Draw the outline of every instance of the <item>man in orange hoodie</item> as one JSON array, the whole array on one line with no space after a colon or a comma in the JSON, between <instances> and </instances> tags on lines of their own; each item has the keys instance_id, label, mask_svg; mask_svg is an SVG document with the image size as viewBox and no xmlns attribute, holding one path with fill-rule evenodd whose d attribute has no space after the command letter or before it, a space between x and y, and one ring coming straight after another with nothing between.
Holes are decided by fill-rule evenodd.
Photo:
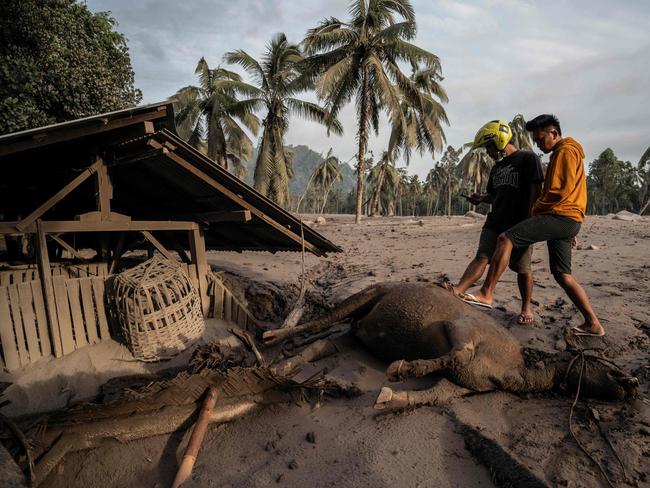
<instances>
[{"instance_id":1,"label":"man in orange hoodie","mask_svg":"<svg viewBox=\"0 0 650 488\"><path fill-rule=\"evenodd\" d=\"M496 249L491 260L492 264L481 290L475 294L461 296L466 302L474 304L492 304L496 284L508 263L513 249L528 246L538 242L547 241L551 272L556 280L583 315L584 323L574 329L575 335L604 336L605 331L590 305L589 300L584 290L571 274L571 251L573 240L578 233L585 214L587 200L586 181L583 150L579 143L570 137L562 137L560 123L555 116L546 114L536 117L525 125L537 147L545 153L552 153L541 194L532 209L532 216L507 230L498 237Z\"/></svg>"}]
</instances>

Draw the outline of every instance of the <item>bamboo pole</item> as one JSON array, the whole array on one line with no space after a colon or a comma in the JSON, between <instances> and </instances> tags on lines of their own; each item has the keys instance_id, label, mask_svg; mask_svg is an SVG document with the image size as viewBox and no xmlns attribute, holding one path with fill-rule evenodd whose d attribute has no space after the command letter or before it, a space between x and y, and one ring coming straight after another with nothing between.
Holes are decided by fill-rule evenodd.
<instances>
[{"instance_id":1,"label":"bamboo pole","mask_svg":"<svg viewBox=\"0 0 650 488\"><path fill-rule=\"evenodd\" d=\"M203 402L201 410L183 457L175 478L172 484L172 488L179 488L190 476L200 448L207 429L212 410L215 405L218 393L216 387L210 386L207 391L207 395Z\"/></svg>"}]
</instances>

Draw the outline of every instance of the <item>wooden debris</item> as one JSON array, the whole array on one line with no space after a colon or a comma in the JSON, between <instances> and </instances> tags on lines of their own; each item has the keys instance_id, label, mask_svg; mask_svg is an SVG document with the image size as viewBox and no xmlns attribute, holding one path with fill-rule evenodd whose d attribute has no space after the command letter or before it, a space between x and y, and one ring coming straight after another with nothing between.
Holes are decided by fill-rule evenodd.
<instances>
[{"instance_id":1,"label":"wooden debris","mask_svg":"<svg viewBox=\"0 0 650 488\"><path fill-rule=\"evenodd\" d=\"M208 426L209 418L215 405L217 398L217 389L213 387L209 387L199 415L175 478L172 484L172 488L178 488L188 479L191 473Z\"/></svg>"}]
</instances>

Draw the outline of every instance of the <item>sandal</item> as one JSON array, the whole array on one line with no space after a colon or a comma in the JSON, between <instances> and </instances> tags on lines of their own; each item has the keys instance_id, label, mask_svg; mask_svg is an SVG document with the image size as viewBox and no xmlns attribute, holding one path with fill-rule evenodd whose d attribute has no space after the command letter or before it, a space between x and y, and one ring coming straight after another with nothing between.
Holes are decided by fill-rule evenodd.
<instances>
[{"instance_id":1,"label":"sandal","mask_svg":"<svg viewBox=\"0 0 650 488\"><path fill-rule=\"evenodd\" d=\"M534 322L534 316L531 314L519 314L518 318L517 319L517 324L522 325L526 325L533 324Z\"/></svg>"},{"instance_id":2,"label":"sandal","mask_svg":"<svg viewBox=\"0 0 650 488\"><path fill-rule=\"evenodd\" d=\"M478 299L473 295L469 293L466 293L458 295L463 301L472 305L473 305L485 308L491 309L493 308L491 304L484 302L483 302Z\"/></svg>"}]
</instances>

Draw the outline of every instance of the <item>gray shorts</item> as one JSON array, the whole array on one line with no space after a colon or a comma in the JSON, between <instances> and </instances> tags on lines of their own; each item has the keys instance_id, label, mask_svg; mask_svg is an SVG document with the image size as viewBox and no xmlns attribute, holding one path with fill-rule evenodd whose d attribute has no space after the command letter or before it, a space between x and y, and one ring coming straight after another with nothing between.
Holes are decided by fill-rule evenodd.
<instances>
[{"instance_id":1,"label":"gray shorts","mask_svg":"<svg viewBox=\"0 0 650 488\"><path fill-rule=\"evenodd\" d=\"M509 266L511 270L517 273L526 273L531 272L532 246L526 246L513 249L510 259ZM497 239L500 233L495 230L488 228L483 228L480 235L478 248L476 257L485 258L490 262L493 254L496 248Z\"/></svg>"},{"instance_id":2,"label":"gray shorts","mask_svg":"<svg viewBox=\"0 0 650 488\"><path fill-rule=\"evenodd\" d=\"M551 273L571 273L571 258L572 238L578 234L581 224L575 220L562 216L550 214L544 214L531 217L517 224L506 231L506 235L511 241L515 248L528 247L537 242L546 241L548 248Z\"/></svg>"}]
</instances>

